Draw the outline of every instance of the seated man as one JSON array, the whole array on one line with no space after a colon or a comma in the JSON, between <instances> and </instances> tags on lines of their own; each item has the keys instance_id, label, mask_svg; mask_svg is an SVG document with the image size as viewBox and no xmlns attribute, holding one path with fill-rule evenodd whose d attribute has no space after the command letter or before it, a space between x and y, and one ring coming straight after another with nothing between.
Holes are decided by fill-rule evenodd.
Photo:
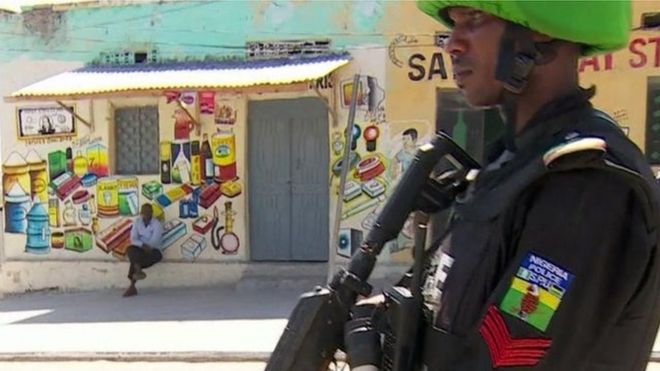
<instances>
[{"instance_id":1,"label":"seated man","mask_svg":"<svg viewBox=\"0 0 660 371\"><path fill-rule=\"evenodd\" d=\"M129 287L123 295L125 297L137 295L136 281L146 278L146 274L142 270L151 266L158 262L162 259L162 254L160 250L163 231L161 223L157 220L153 218L153 207L149 204L143 204L141 208L141 215L134 221L131 232L131 245L126 252L130 262L128 277L131 283Z\"/></svg>"}]
</instances>

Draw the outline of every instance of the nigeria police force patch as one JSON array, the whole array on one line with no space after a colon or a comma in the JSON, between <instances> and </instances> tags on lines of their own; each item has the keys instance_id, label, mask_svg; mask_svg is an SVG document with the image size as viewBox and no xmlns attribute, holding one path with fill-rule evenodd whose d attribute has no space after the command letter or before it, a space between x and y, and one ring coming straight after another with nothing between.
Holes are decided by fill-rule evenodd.
<instances>
[{"instance_id":1,"label":"nigeria police force patch","mask_svg":"<svg viewBox=\"0 0 660 371\"><path fill-rule=\"evenodd\" d=\"M543 258L530 252L525 257L519 267L508 290L499 306L501 310L522 320L541 331L546 330L555 312L558 308L573 279L573 274Z\"/></svg>"}]
</instances>

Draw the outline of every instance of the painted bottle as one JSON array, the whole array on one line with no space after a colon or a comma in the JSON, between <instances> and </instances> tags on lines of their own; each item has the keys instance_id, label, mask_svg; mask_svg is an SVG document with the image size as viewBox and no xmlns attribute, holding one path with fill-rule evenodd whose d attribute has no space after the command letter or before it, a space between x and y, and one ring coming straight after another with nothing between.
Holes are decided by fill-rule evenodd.
<instances>
[{"instance_id":1,"label":"painted bottle","mask_svg":"<svg viewBox=\"0 0 660 371\"><path fill-rule=\"evenodd\" d=\"M72 149L71 147L67 147L66 152L66 168L68 172L72 172L73 170L73 156Z\"/></svg>"},{"instance_id":2,"label":"painted bottle","mask_svg":"<svg viewBox=\"0 0 660 371\"><path fill-rule=\"evenodd\" d=\"M160 161L161 183L166 184L171 184L171 167L170 163L171 159L171 142L167 141L160 142Z\"/></svg>"},{"instance_id":3,"label":"painted bottle","mask_svg":"<svg viewBox=\"0 0 660 371\"><path fill-rule=\"evenodd\" d=\"M72 226L76 226L76 211L71 200L67 199L65 202L65 206L63 212L63 222L65 227Z\"/></svg>"},{"instance_id":4,"label":"painted bottle","mask_svg":"<svg viewBox=\"0 0 660 371\"><path fill-rule=\"evenodd\" d=\"M203 135L203 140L202 147L201 156L203 167L203 178L207 184L211 184L213 182L214 172L214 168L213 157L210 144L208 140L208 136L205 132Z\"/></svg>"},{"instance_id":5,"label":"painted bottle","mask_svg":"<svg viewBox=\"0 0 660 371\"><path fill-rule=\"evenodd\" d=\"M79 212L79 220L82 225L86 226L90 225L91 221L91 216L90 209L88 203L84 203L81 208Z\"/></svg>"},{"instance_id":6,"label":"painted bottle","mask_svg":"<svg viewBox=\"0 0 660 371\"><path fill-rule=\"evenodd\" d=\"M92 218L92 231L94 234L98 233L99 229L99 221L98 217L94 216Z\"/></svg>"},{"instance_id":7,"label":"painted bottle","mask_svg":"<svg viewBox=\"0 0 660 371\"><path fill-rule=\"evenodd\" d=\"M80 177L82 177L87 173L88 169L88 163L87 158L82 155L81 151L78 151L75 158L73 160L73 172Z\"/></svg>"},{"instance_id":8,"label":"painted bottle","mask_svg":"<svg viewBox=\"0 0 660 371\"><path fill-rule=\"evenodd\" d=\"M50 194L48 202L48 207L49 225L56 228L60 227L59 208L59 200L54 194Z\"/></svg>"},{"instance_id":9,"label":"painted bottle","mask_svg":"<svg viewBox=\"0 0 660 371\"><path fill-rule=\"evenodd\" d=\"M200 142L196 140L191 142L191 184L196 186L201 184L201 168L200 147Z\"/></svg>"},{"instance_id":10,"label":"painted bottle","mask_svg":"<svg viewBox=\"0 0 660 371\"><path fill-rule=\"evenodd\" d=\"M65 227L75 226L77 224L76 215L77 217L76 209L71 200L69 199L64 202L62 214L62 225Z\"/></svg>"},{"instance_id":11,"label":"painted bottle","mask_svg":"<svg viewBox=\"0 0 660 371\"><path fill-rule=\"evenodd\" d=\"M92 215L96 215L97 213L97 205L94 194L92 194L91 193L89 202L90 208L90 212Z\"/></svg>"}]
</instances>

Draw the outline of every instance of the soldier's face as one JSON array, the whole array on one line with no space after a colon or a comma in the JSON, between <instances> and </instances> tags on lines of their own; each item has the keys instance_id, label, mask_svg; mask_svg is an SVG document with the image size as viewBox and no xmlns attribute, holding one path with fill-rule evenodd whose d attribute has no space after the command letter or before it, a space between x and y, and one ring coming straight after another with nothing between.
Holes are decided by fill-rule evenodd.
<instances>
[{"instance_id":1,"label":"soldier's face","mask_svg":"<svg viewBox=\"0 0 660 371\"><path fill-rule=\"evenodd\" d=\"M475 9L463 7L454 7L449 10L448 15L455 24L449 38L443 48L451 55L454 78L457 85L462 91L469 104L478 107L486 107L499 104L504 90L502 83L495 79L495 70L499 52L500 39L505 29L505 21L489 14Z\"/></svg>"}]
</instances>

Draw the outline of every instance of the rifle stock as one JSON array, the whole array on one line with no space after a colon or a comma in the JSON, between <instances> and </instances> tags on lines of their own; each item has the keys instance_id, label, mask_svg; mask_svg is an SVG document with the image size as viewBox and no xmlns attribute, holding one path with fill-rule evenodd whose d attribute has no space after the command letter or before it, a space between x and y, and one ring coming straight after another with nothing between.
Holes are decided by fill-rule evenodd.
<instances>
[{"instance_id":1,"label":"rifle stock","mask_svg":"<svg viewBox=\"0 0 660 371\"><path fill-rule=\"evenodd\" d=\"M343 328L350 315L350 310L358 295L369 295L371 287L366 283L375 265L377 257L385 243L397 236L408 216L418 206L418 198L437 162L445 156L449 156L464 168L475 168L479 165L445 134L439 131L432 142L421 147L393 193L388 199L374 226L363 242L360 249L352 256L347 269L338 272L326 287L317 287L314 291L303 294L300 298L290 317L287 325L266 366L266 371L326 371L329 365L333 361L336 350L343 347Z\"/></svg>"}]
</instances>

